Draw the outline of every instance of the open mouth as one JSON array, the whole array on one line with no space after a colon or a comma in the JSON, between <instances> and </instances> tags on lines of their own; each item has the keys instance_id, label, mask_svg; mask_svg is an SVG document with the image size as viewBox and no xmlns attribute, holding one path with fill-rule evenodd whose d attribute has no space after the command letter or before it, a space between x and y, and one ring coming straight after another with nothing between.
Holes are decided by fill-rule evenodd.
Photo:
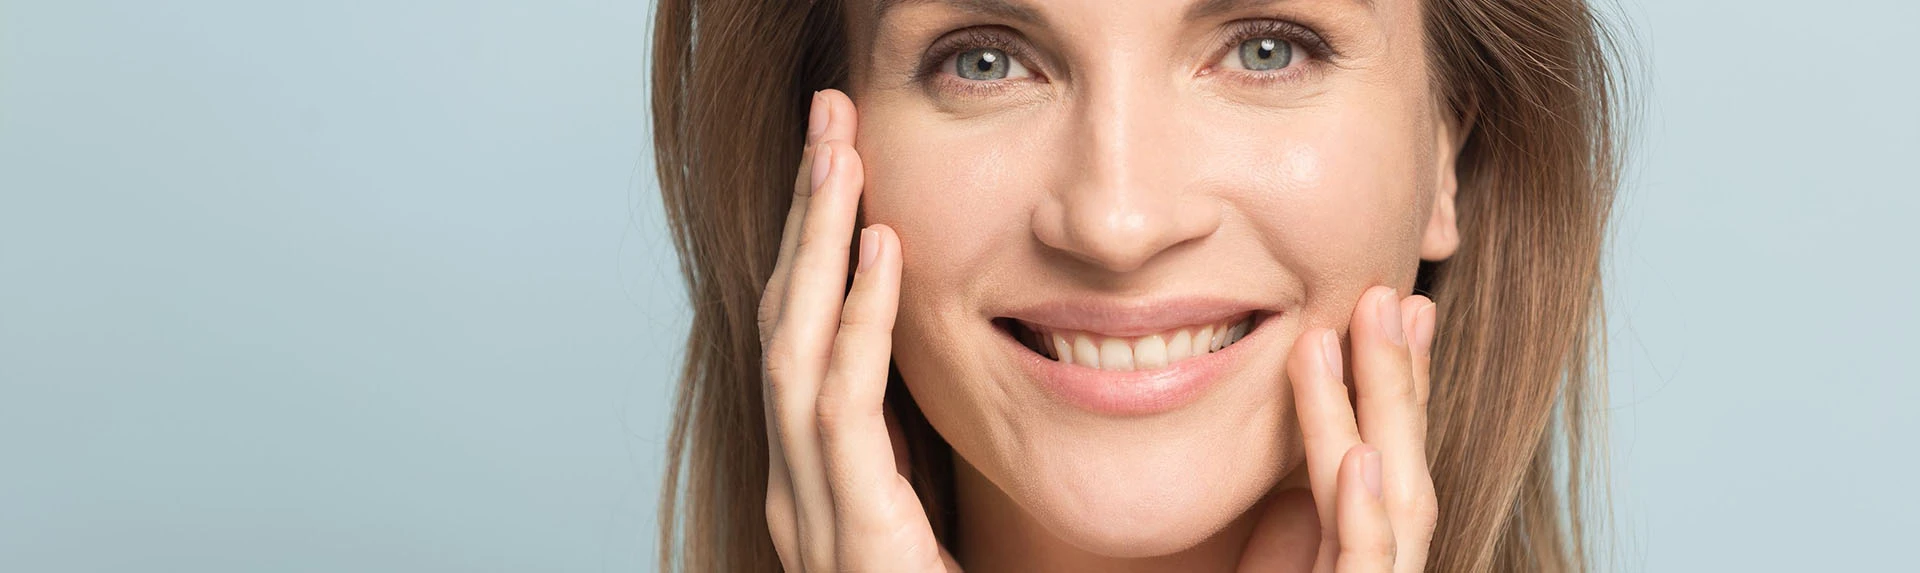
<instances>
[{"instance_id":1,"label":"open mouth","mask_svg":"<svg viewBox=\"0 0 1920 573\"><path fill-rule=\"evenodd\" d=\"M1030 350L1051 360L1109 371L1138 371L1157 370L1185 360L1219 351L1234 344L1247 334L1260 318L1256 312L1247 312L1216 323L1184 326L1142 336L1118 337L1096 333L1052 328L1048 326L1005 317L993 319L994 324Z\"/></svg>"}]
</instances>

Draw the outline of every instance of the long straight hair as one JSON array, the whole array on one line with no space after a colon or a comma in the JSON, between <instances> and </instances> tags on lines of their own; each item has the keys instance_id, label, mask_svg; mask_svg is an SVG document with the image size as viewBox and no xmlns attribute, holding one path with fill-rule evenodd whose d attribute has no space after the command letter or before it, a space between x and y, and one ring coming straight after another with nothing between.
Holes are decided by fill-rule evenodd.
<instances>
[{"instance_id":1,"label":"long straight hair","mask_svg":"<svg viewBox=\"0 0 1920 573\"><path fill-rule=\"evenodd\" d=\"M1619 171L1617 71L1608 29L1583 0L1425 0L1424 25L1436 96L1472 128L1460 155L1456 206L1462 244L1450 260L1421 265L1415 288L1438 302L1427 451L1440 512L1426 568L1435 571L1587 571L1605 537L1604 381L1597 363L1605 355L1600 264ZM653 134L660 187L694 314L675 403L659 516L660 567L664 571L779 572L764 513L768 460L756 321L759 296L771 273L804 137L806 107L813 90L843 86L847 76L846 22L840 1L658 0L652 58ZM894 376L887 401L904 423L914 465L911 478L943 543L952 540L951 449L925 422Z\"/></svg>"}]
</instances>

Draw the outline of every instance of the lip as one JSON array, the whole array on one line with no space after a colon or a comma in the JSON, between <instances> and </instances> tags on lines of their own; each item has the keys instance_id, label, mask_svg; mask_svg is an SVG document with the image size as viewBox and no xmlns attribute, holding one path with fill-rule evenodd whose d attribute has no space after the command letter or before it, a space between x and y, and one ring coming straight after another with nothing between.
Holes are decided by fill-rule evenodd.
<instances>
[{"instance_id":1,"label":"lip","mask_svg":"<svg viewBox=\"0 0 1920 573\"><path fill-rule=\"evenodd\" d=\"M1108 371L1054 360L1034 352L1003 330L994 328L1004 349L1013 355L1026 375L1064 403L1092 413L1118 417L1145 416L1172 411L1192 403L1238 365L1266 338L1267 327L1281 312L1229 300L1162 301L1154 304L1066 302L1028 308L999 315L1059 328L1096 332L1113 336L1138 336L1195 324L1202 324L1252 312L1256 323L1238 342L1215 352L1182 360L1166 367L1149 371Z\"/></svg>"}]
</instances>

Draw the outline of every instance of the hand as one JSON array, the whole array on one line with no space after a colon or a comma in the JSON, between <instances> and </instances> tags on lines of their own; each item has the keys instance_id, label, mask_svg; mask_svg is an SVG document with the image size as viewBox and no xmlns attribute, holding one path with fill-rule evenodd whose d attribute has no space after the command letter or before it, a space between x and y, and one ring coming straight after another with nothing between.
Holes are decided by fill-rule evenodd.
<instances>
[{"instance_id":1,"label":"hand","mask_svg":"<svg viewBox=\"0 0 1920 573\"><path fill-rule=\"evenodd\" d=\"M784 227L778 260L759 307L758 325L763 349L763 376L770 458L766 512L771 537L787 572L886 571L958 571L952 559L939 546L917 496L899 469L883 406L900 281L901 263L899 240L890 228L878 224L861 231L859 263L848 290L849 242L863 185L863 168L852 144L857 118L852 102L840 91L817 92L809 112L808 145L796 182L794 200Z\"/></svg>"},{"instance_id":2,"label":"hand","mask_svg":"<svg viewBox=\"0 0 1920 573\"><path fill-rule=\"evenodd\" d=\"M1374 287L1363 294L1352 318L1350 333L1355 400L1349 402L1337 333L1330 329L1309 330L1296 342L1287 363L1305 445L1311 494L1298 490L1278 492L1269 500L1242 560L1241 571L1312 571L1318 573L1422 572L1437 517L1437 504L1425 455L1426 406L1429 393L1429 364L1435 317L1434 304L1422 295L1399 298L1390 287Z\"/></svg>"}]
</instances>

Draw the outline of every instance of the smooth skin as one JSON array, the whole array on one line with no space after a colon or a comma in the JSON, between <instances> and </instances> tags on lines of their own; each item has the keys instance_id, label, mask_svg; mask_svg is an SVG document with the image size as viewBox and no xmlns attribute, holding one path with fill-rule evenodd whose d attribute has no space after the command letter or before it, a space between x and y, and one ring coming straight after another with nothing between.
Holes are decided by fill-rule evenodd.
<instances>
[{"instance_id":1,"label":"smooth skin","mask_svg":"<svg viewBox=\"0 0 1920 573\"><path fill-rule=\"evenodd\" d=\"M775 269L762 298L759 315L771 462L766 510L773 542L787 571L959 571L957 563L937 541L905 475L903 453L887 420L884 398L901 284L901 242L892 228L878 224L859 230L858 261L848 287L852 236L864 186L864 169L852 142L858 121L852 101L837 90L816 93L810 110L807 142ZM1311 492L1283 488L1264 500L1236 571L1411 572L1423 569L1437 508L1424 451L1429 363L1435 316L1434 303L1419 295L1402 297L1385 285L1364 292L1352 313L1347 353L1334 329L1314 328L1297 339L1286 361L1285 382L1276 381L1275 390L1292 389L1305 449Z\"/></svg>"}]
</instances>

